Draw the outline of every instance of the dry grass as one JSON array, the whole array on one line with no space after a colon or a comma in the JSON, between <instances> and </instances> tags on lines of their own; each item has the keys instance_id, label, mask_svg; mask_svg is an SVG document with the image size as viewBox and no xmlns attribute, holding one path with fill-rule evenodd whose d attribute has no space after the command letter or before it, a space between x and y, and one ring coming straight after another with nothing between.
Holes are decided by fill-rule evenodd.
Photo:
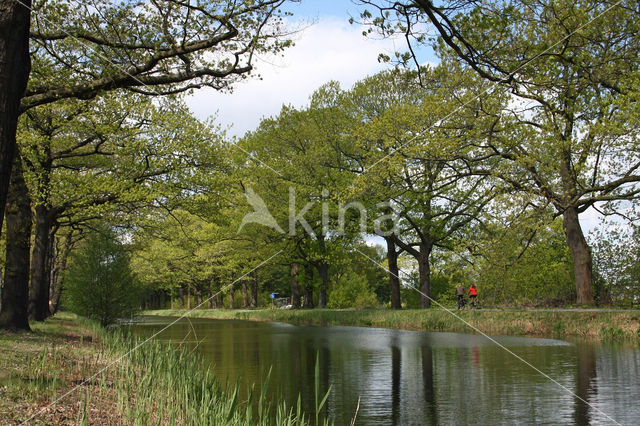
<instances>
[{"instance_id":1,"label":"dry grass","mask_svg":"<svg viewBox=\"0 0 640 426\"><path fill-rule=\"evenodd\" d=\"M27 424L68 425L81 423L90 424L130 424L114 409L116 398L115 392L108 387L95 382L81 386L74 392L53 406L48 406L60 396L73 389L109 361L96 341L96 331L87 323L80 325L77 319L70 315L62 314L48 320L44 323L32 325L33 333L22 332L14 333L0 332L0 345L3 349L0 353L0 416L3 424L19 424L37 413L36 417Z\"/></svg>"}]
</instances>

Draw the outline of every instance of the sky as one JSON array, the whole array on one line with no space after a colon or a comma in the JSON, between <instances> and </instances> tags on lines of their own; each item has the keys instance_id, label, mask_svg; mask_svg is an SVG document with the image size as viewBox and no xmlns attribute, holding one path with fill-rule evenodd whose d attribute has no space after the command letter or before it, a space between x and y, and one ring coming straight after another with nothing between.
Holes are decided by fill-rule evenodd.
<instances>
[{"instance_id":1,"label":"sky","mask_svg":"<svg viewBox=\"0 0 640 426\"><path fill-rule=\"evenodd\" d=\"M233 93L221 93L211 89L199 90L186 101L193 112L200 120L216 116L216 122L228 130L229 135L238 136L256 128L262 118L277 115L283 105L305 106L312 92L328 81L337 80L345 90L350 88L354 83L389 66L378 62L379 53L391 53L404 47L403 42L391 40L376 40L362 36L363 28L357 24L349 25L349 16L358 17L358 7L348 0L305 0L300 3L290 3L289 10L293 13L292 26L305 28L299 33L294 35L295 46L285 50L283 57L269 58L259 58L254 65L262 80L251 78L235 85Z\"/></svg>"}]
</instances>

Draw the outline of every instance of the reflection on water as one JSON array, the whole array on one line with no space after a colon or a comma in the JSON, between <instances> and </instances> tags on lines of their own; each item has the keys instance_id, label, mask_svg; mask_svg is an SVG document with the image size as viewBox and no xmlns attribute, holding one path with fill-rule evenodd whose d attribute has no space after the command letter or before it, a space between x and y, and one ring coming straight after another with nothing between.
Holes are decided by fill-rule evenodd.
<instances>
[{"instance_id":1,"label":"reflection on water","mask_svg":"<svg viewBox=\"0 0 640 426\"><path fill-rule=\"evenodd\" d=\"M222 380L234 383L240 377L242 390L246 393L252 383L260 387L271 367L271 392L282 395L293 405L300 394L306 412L312 415L314 404L314 376L316 355L320 364L320 386L323 393L332 386L325 413L338 424L349 424L357 409L358 397L362 398L356 424L412 425L431 424L500 424L529 423L581 425L611 423L607 415L622 424L638 424L640 391L637 381L640 368L640 353L639 349L542 339L498 337L499 342L559 383L554 383L482 336L450 333L431 333L351 327L317 327L243 321L197 319L180 321L159 336L166 342L200 341L198 348ZM164 326L168 320L153 316L132 327L134 334L149 335Z\"/></svg>"},{"instance_id":2,"label":"reflection on water","mask_svg":"<svg viewBox=\"0 0 640 426\"><path fill-rule=\"evenodd\" d=\"M574 414L573 419L576 424L590 424L589 402L591 390L593 389L593 394L596 394L594 379L596 378L596 362L595 349L593 345L578 343L576 346L577 362L575 379L576 385L574 404Z\"/></svg>"}]
</instances>

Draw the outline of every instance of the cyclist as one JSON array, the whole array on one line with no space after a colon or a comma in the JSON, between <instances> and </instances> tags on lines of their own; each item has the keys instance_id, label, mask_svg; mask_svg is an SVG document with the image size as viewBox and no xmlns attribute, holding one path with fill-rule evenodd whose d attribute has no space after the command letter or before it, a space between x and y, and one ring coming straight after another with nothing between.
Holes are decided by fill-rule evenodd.
<instances>
[{"instance_id":1,"label":"cyclist","mask_svg":"<svg viewBox=\"0 0 640 426\"><path fill-rule=\"evenodd\" d=\"M459 284L456 289L457 301L457 305L458 309L459 309L463 308L465 304L464 295L464 288L462 284Z\"/></svg>"},{"instance_id":2,"label":"cyclist","mask_svg":"<svg viewBox=\"0 0 640 426\"><path fill-rule=\"evenodd\" d=\"M471 299L471 303L473 307L477 307L477 289L475 284L471 284L467 294L469 295Z\"/></svg>"}]
</instances>

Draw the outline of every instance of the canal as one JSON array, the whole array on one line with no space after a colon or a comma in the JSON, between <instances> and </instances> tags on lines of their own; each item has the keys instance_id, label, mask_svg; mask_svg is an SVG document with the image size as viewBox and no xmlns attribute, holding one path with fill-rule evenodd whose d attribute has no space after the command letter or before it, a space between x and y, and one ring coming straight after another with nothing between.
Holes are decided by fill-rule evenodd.
<instances>
[{"instance_id":1,"label":"canal","mask_svg":"<svg viewBox=\"0 0 640 426\"><path fill-rule=\"evenodd\" d=\"M357 425L488 424L638 424L640 417L640 350L635 347L536 338L494 337L502 347L483 336L451 333L422 332L342 326L322 327L230 320L182 319L156 338L171 345L184 344L199 351L223 383L234 385L239 379L241 393L245 398L252 383L258 390L270 371L270 393L284 397L294 407L300 395L304 411L313 416L316 356L320 367L319 382L322 394L331 388L325 413L338 425L348 425L357 412ZM149 336L169 323L173 318L143 317L129 328L137 336Z\"/></svg>"}]
</instances>

